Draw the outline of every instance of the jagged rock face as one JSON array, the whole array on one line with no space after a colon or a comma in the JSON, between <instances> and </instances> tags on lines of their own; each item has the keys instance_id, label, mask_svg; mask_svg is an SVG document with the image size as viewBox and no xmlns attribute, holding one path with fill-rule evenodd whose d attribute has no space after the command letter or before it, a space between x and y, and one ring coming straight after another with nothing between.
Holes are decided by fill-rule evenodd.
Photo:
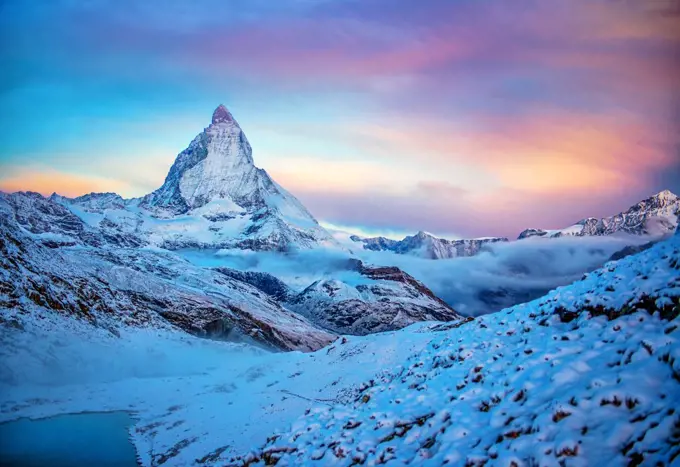
<instances>
[{"instance_id":1,"label":"jagged rock face","mask_svg":"<svg viewBox=\"0 0 680 467\"><path fill-rule=\"evenodd\" d=\"M674 232L677 228L680 216L680 198L668 190L663 191L632 206L627 210L616 215L600 219L594 218L582 219L573 226L559 230L526 229L519 235L518 239L522 239L537 236L549 238L555 238L563 236L598 236L609 235L620 232L636 235L644 235L663 236Z\"/></svg>"},{"instance_id":2,"label":"jagged rock face","mask_svg":"<svg viewBox=\"0 0 680 467\"><path fill-rule=\"evenodd\" d=\"M438 238L422 231L413 236L407 236L403 240L398 241L382 237L364 238L354 235L350 237L352 241L363 244L364 249L375 251L391 251L400 254L407 254L432 259L440 259L471 256L475 255L488 245L499 242L508 242L507 238L496 237L479 239L449 240Z\"/></svg>"},{"instance_id":3,"label":"jagged rock face","mask_svg":"<svg viewBox=\"0 0 680 467\"><path fill-rule=\"evenodd\" d=\"M361 335L399 329L420 321L457 321L462 317L452 308L436 296L424 285L408 274L395 267L377 267L364 265L361 261L355 260L352 266L359 276L358 284L354 285L334 279L327 279L316 281L299 294L289 299L287 305L303 314L313 322L331 331L344 334Z\"/></svg>"},{"instance_id":4,"label":"jagged rock face","mask_svg":"<svg viewBox=\"0 0 680 467\"><path fill-rule=\"evenodd\" d=\"M108 231L102 231L84 224L80 218L60 204L53 202L53 198L47 199L38 193L28 192L19 192L12 194L0 193L0 201L6 218L11 219L32 235L33 239L50 248L65 246L83 245L93 247L113 246L122 247L138 247L144 245L145 241L137 236L116 230ZM88 198L86 202L91 203L92 199ZM109 194L104 194L110 199Z\"/></svg>"},{"instance_id":5,"label":"jagged rock face","mask_svg":"<svg viewBox=\"0 0 680 467\"><path fill-rule=\"evenodd\" d=\"M535 237L542 237L547 235L549 233L546 231L541 229L537 229L529 228L531 229L526 229L519 234L518 239L519 240L526 238Z\"/></svg>"},{"instance_id":6,"label":"jagged rock face","mask_svg":"<svg viewBox=\"0 0 680 467\"><path fill-rule=\"evenodd\" d=\"M221 105L214 112L211 125L195 138L186 150L179 154L170 170L163 186L145 198L143 204L156 207L167 207L179 212L183 212L200 207L215 199L228 199L245 209L259 208L263 205L252 206L261 200L255 195L258 188L258 174L253 162L251 147L243 131L225 107Z\"/></svg>"},{"instance_id":7,"label":"jagged rock face","mask_svg":"<svg viewBox=\"0 0 680 467\"><path fill-rule=\"evenodd\" d=\"M233 248L259 250L281 250L310 248L337 243L296 198L279 185L263 170L254 165L251 147L241 127L225 107L221 105L215 111L210 125L193 140L187 148L178 155L161 188L142 198L125 200L113 193L91 194L72 199L54 195L53 200L58 201L94 227L136 235L148 243L170 249L191 248Z\"/></svg>"}]
</instances>

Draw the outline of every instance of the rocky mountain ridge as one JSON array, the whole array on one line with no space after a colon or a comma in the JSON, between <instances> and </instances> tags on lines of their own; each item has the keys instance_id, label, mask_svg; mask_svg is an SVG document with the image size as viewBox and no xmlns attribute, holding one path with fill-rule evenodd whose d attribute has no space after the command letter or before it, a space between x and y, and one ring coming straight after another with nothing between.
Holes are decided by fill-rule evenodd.
<instances>
[{"instance_id":1,"label":"rocky mountain ridge","mask_svg":"<svg viewBox=\"0 0 680 467\"><path fill-rule=\"evenodd\" d=\"M364 249L375 251L390 251L396 253L417 256L429 259L442 259L471 256L475 255L489 245L500 242L508 242L508 238L500 237L495 237L476 239L449 240L436 237L424 231L421 231L412 236L407 236L401 240L395 240L384 237L376 237L366 238L354 235L349 238L354 242L360 243Z\"/></svg>"},{"instance_id":2,"label":"rocky mountain ridge","mask_svg":"<svg viewBox=\"0 0 680 467\"><path fill-rule=\"evenodd\" d=\"M669 190L665 190L635 204L628 209L613 216L602 218L586 218L567 228L555 230L548 230L531 228L525 230L518 235L519 240L531 237L555 238L565 236L597 236L610 235L620 232L635 235L643 235L662 236L674 232L677 228L680 216L680 198Z\"/></svg>"}]
</instances>

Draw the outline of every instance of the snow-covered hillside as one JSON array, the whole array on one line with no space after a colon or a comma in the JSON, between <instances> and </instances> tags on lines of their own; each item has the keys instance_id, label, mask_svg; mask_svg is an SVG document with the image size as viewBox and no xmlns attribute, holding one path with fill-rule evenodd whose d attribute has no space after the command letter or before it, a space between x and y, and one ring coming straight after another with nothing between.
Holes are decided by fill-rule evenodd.
<instances>
[{"instance_id":1,"label":"snow-covered hillside","mask_svg":"<svg viewBox=\"0 0 680 467\"><path fill-rule=\"evenodd\" d=\"M255 166L250 145L244 133L229 111L221 104L213 113L211 124L193 140L187 148L178 155L162 186L152 193L141 198L126 200L112 193L93 193L72 199L54 195L53 199L65 206L91 226L99 228L114 235L126 234L138 236L144 243L171 249L193 247L216 248L239 248L257 250L281 250L317 247L321 245L337 246L335 241L297 199L269 177L266 171Z\"/></svg>"},{"instance_id":2,"label":"snow-covered hillside","mask_svg":"<svg viewBox=\"0 0 680 467\"><path fill-rule=\"evenodd\" d=\"M60 327L57 314L47 321L26 321L24 331L7 327L2 334L3 350L17 344L21 350L3 359L3 368L24 379L2 387L2 420L98 410L134 410L137 422L130 432L142 465L186 466L195 465L413 465L674 465L680 458L680 317L680 234L641 252L610 263L569 286L558 288L540 299L487 316L447 324L421 323L402 330L361 337L346 337L315 353L264 354L251 348L190 338L157 331L125 329L119 339L92 334L80 324ZM81 372L49 386L47 367ZM111 374L100 369L113 355L117 363ZM147 360L157 362L157 366L142 364ZM68 338L76 332L81 339Z\"/></svg>"},{"instance_id":3,"label":"snow-covered hillside","mask_svg":"<svg viewBox=\"0 0 680 467\"><path fill-rule=\"evenodd\" d=\"M288 429L270 437L263 447L238 459L248 465L300 465L304 464L335 465L415 464L420 465L513 465L627 465L671 465L680 458L680 333L680 235L645 252L608 265L570 286L559 288L538 300L474 320L428 328L410 328L400 333L424 333L429 340L423 349L411 353L398 367L386 368L357 388L353 403L312 408Z\"/></svg>"},{"instance_id":4,"label":"snow-covered hillside","mask_svg":"<svg viewBox=\"0 0 680 467\"><path fill-rule=\"evenodd\" d=\"M354 242L362 245L365 250L380 251L389 251L400 254L412 255L429 259L439 259L474 256L486 246L499 242L507 242L508 238L500 237L493 237L478 239L449 240L435 237L423 230L412 236L407 236L403 239L398 241L383 237L364 238L353 234L350 239Z\"/></svg>"},{"instance_id":5,"label":"snow-covered hillside","mask_svg":"<svg viewBox=\"0 0 680 467\"><path fill-rule=\"evenodd\" d=\"M552 238L563 236L594 236L609 235L619 232L637 235L649 235L659 237L674 232L679 224L680 212L680 198L668 190L664 190L632 206L627 210L613 216L599 219L590 217L581 220L572 226L563 229L549 230L530 228L520 233L518 240L534 236Z\"/></svg>"}]
</instances>

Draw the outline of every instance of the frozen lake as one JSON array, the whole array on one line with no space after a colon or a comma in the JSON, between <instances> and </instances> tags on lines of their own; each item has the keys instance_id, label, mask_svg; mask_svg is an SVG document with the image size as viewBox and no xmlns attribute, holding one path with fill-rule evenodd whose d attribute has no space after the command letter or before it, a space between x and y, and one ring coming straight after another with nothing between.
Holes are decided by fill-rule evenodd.
<instances>
[{"instance_id":1,"label":"frozen lake","mask_svg":"<svg viewBox=\"0 0 680 467\"><path fill-rule=\"evenodd\" d=\"M34 467L40 466L63 467L108 466L137 467L135 451L128 438L128 428L134 422L127 412L101 412L62 415L38 420L22 419L0 424L0 465Z\"/></svg>"}]
</instances>

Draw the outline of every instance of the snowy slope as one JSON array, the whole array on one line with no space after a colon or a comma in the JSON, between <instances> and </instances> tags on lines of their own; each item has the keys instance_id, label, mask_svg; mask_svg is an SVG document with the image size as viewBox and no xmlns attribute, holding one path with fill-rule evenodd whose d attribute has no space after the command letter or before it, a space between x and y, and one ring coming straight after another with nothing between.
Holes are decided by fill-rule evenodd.
<instances>
[{"instance_id":1,"label":"snowy slope","mask_svg":"<svg viewBox=\"0 0 680 467\"><path fill-rule=\"evenodd\" d=\"M449 240L436 237L428 233L421 231L414 235L406 237L399 241L381 237L364 238L354 235L349 238L354 242L362 245L364 249L375 251L391 251L400 254L406 254L431 259L438 259L473 256L488 245L499 242L507 242L508 238L494 237L475 239Z\"/></svg>"},{"instance_id":2,"label":"snowy slope","mask_svg":"<svg viewBox=\"0 0 680 467\"><path fill-rule=\"evenodd\" d=\"M583 219L572 226L563 229L553 230L548 230L529 228L520 233L518 239L522 239L535 236L542 237L579 236L609 235L619 232L623 232L636 235L662 236L674 232L678 226L680 214L680 198L668 190L664 190L632 206L627 210L616 215L600 219L592 218Z\"/></svg>"},{"instance_id":3,"label":"snowy slope","mask_svg":"<svg viewBox=\"0 0 680 467\"><path fill-rule=\"evenodd\" d=\"M569 286L560 288L537 300L477 319L447 324L417 324L403 330L367 336L343 338L317 353L266 354L228 344L173 337L160 332L126 331L116 342L78 330L30 321L23 332L7 328L2 338L25 339L32 344L31 356L17 352L5 366L33 369L22 385L2 386L1 420L100 410L132 410L138 420L130 432L142 465L188 466L207 465L412 465L640 465L674 465L680 456L680 414L677 410L680 394L680 234L641 253L611 263ZM48 378L41 368L48 365L79 369L79 378L69 377L70 384L47 387L27 384ZM113 355L118 363L111 375L96 370ZM154 375L139 359L159 362ZM51 349L50 362L40 362L39 353ZM82 333L82 339L63 339L73 333ZM98 351L82 352L86 345ZM125 368L125 362L134 362L134 368ZM28 339L32 332L41 338Z\"/></svg>"},{"instance_id":4,"label":"snowy slope","mask_svg":"<svg viewBox=\"0 0 680 467\"><path fill-rule=\"evenodd\" d=\"M161 188L142 198L126 200L112 193L94 193L73 199L53 195L53 200L58 201L92 226L111 232L136 235L146 243L172 249L192 247L223 248L240 248L258 250L282 250L322 246L337 246L335 241L297 199L269 177L266 171L254 165L251 146L239 125L226 108L220 104L213 114L211 124L193 140L187 148L178 155Z\"/></svg>"},{"instance_id":5,"label":"snowy slope","mask_svg":"<svg viewBox=\"0 0 680 467\"><path fill-rule=\"evenodd\" d=\"M432 328L426 348L410 354L403 364L366 381L351 404L314 408L285 431L269 438L264 447L240 459L249 465L298 465L316 462L320 465L406 464L429 465L470 465L499 464L582 465L671 464L680 458L680 413L676 412L680 394L680 235L643 253L610 264L570 286L559 288L541 299L462 324L442 325ZM412 327L401 333L428 332Z\"/></svg>"}]
</instances>

